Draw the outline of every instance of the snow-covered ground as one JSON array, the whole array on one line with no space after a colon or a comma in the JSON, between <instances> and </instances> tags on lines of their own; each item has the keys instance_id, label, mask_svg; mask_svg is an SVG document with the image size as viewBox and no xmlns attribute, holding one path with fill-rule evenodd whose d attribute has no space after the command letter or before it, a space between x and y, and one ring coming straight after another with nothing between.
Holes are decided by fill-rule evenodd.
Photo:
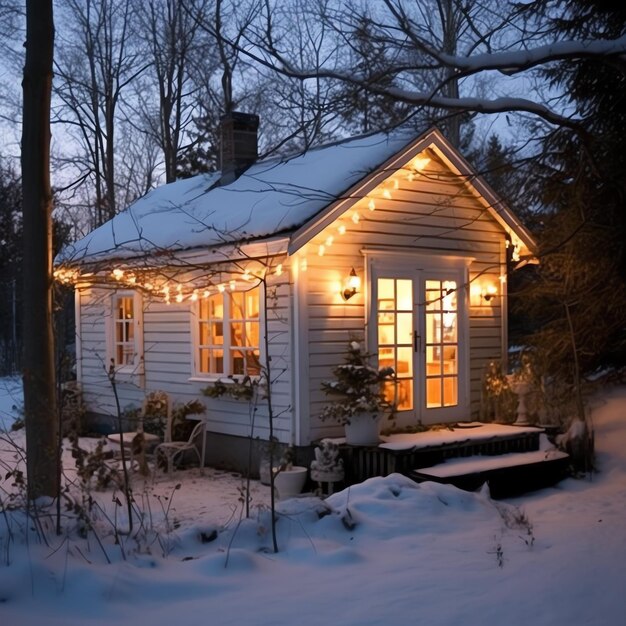
<instances>
[{"instance_id":1,"label":"snow-covered ground","mask_svg":"<svg viewBox=\"0 0 626 626\"><path fill-rule=\"evenodd\" d=\"M203 477L195 470L176 474L183 487L177 490L175 480L162 478L144 488L137 481L135 494L161 535L151 543L123 539L126 561L111 536L112 525L100 520L98 528L104 552L93 535L86 541L75 536L51 537L51 545L40 545L32 532L25 544L15 518L10 522L0 514L0 625L150 624L219 625L341 624L362 625L396 624L463 625L577 625L618 626L626 623L626 388L617 388L596 401L594 416L599 471L589 480L567 480L556 487L505 502L494 503L484 494L474 494L432 483L415 484L399 475L370 480L322 501L311 496L282 503L278 525L280 553L272 554L267 511L268 490L254 482L252 519L239 521L241 479L228 473L208 470ZM103 507L112 510L111 492L96 494ZM167 520L177 528L168 532L160 511L171 502ZM12 459L11 447L3 440L0 460ZM0 391L0 413L7 410ZM12 523L12 539L8 536L7 523ZM208 542L214 529L218 538ZM19 443L23 432L13 435Z\"/></svg>"},{"instance_id":2,"label":"snow-covered ground","mask_svg":"<svg viewBox=\"0 0 626 626\"><path fill-rule=\"evenodd\" d=\"M9 430L22 409L23 399L21 379L14 377L8 378L0 378L0 433L4 431Z\"/></svg>"}]
</instances>

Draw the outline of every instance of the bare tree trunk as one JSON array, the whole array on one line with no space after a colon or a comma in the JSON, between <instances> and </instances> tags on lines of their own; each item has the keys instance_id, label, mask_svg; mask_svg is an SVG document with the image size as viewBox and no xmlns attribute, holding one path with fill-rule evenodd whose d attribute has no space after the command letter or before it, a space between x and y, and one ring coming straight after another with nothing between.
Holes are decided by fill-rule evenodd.
<instances>
[{"instance_id":1,"label":"bare tree trunk","mask_svg":"<svg viewBox=\"0 0 626 626\"><path fill-rule=\"evenodd\" d=\"M574 385L576 397L577 419L585 423L585 410L581 385L581 377L576 336L572 319L570 306L566 299L564 305L570 338L574 371Z\"/></svg>"},{"instance_id":2,"label":"bare tree trunk","mask_svg":"<svg viewBox=\"0 0 626 626\"><path fill-rule=\"evenodd\" d=\"M28 493L30 500L42 496L57 497L60 466L57 442L58 425L56 409L54 358L54 341L52 319L52 198L49 167L50 135L50 110L54 32L52 0L26 0L27 20L26 56L23 81L22 182L23 197L24 279L24 361L23 365L25 422L26 426Z\"/></svg>"}]
</instances>

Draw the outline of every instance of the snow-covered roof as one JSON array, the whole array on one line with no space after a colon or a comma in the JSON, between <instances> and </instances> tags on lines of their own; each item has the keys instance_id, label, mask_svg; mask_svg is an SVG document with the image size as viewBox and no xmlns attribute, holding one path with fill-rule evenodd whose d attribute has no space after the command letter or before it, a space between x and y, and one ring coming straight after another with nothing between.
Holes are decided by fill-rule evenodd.
<instances>
[{"instance_id":1,"label":"snow-covered roof","mask_svg":"<svg viewBox=\"0 0 626 626\"><path fill-rule=\"evenodd\" d=\"M512 213L436 129L419 136L412 129L400 128L388 133L377 133L330 144L288 157L262 160L252 165L239 178L227 185L219 185L220 173L200 175L159 187L139 199L115 217L63 251L56 262L80 263L139 257L158 253L208 248L289 235L289 254L293 253L358 197L366 194L370 188L425 148L432 148L448 167L462 178L502 227L516 235L529 251L535 247L532 236Z\"/></svg>"},{"instance_id":2,"label":"snow-covered roof","mask_svg":"<svg viewBox=\"0 0 626 626\"><path fill-rule=\"evenodd\" d=\"M215 186L221 174L204 174L162 186L148 193L112 219L63 251L59 261L95 261L110 258L126 258L163 250L175 251L257 239L290 232L302 225L339 198L347 190L416 138L415 132L401 129L388 134L380 133L331 144L287 158L262 160L254 164L235 181L225 186Z\"/></svg>"}]
</instances>

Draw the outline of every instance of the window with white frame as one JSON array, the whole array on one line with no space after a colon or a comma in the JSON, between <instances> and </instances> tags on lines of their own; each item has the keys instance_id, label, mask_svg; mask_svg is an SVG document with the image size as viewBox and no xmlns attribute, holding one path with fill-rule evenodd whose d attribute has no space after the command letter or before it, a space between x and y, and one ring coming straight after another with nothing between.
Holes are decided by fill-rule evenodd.
<instances>
[{"instance_id":1,"label":"window with white frame","mask_svg":"<svg viewBox=\"0 0 626 626\"><path fill-rule=\"evenodd\" d=\"M215 293L197 302L197 320L196 373L200 375L239 375L258 376L261 370L260 347L260 289L257 287L244 291Z\"/></svg>"},{"instance_id":2,"label":"window with white frame","mask_svg":"<svg viewBox=\"0 0 626 626\"><path fill-rule=\"evenodd\" d=\"M110 336L109 342L110 362L117 370L135 372L141 363L142 349L141 324L141 299L138 293L130 292L116 292L112 297L111 304L112 308Z\"/></svg>"}]
</instances>

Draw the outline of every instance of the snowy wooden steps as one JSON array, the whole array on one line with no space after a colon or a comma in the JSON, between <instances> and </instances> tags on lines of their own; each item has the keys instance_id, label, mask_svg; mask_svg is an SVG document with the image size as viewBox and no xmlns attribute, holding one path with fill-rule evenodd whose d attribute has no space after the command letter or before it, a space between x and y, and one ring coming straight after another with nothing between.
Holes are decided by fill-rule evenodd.
<instances>
[{"instance_id":1,"label":"snowy wooden steps","mask_svg":"<svg viewBox=\"0 0 626 626\"><path fill-rule=\"evenodd\" d=\"M474 456L449 459L436 465L414 469L409 473L410 477L418 482L429 481L452 484L465 490L475 490L487 482L492 497L496 498L514 495L553 484L559 481L565 475L570 455L555 449L503 454L493 456Z\"/></svg>"},{"instance_id":2,"label":"snowy wooden steps","mask_svg":"<svg viewBox=\"0 0 626 626\"><path fill-rule=\"evenodd\" d=\"M542 428L530 426L521 427L501 424L470 422L448 428L415 433L407 433L384 436L381 444L370 446L349 446L342 440L334 440L340 447L346 473L345 482L348 486L375 476L386 476L395 472L401 473L419 482L427 480L453 484L459 488L474 490L487 482L494 498L522 493L556 483L565 476L569 461L567 454L553 449Z\"/></svg>"}]
</instances>

